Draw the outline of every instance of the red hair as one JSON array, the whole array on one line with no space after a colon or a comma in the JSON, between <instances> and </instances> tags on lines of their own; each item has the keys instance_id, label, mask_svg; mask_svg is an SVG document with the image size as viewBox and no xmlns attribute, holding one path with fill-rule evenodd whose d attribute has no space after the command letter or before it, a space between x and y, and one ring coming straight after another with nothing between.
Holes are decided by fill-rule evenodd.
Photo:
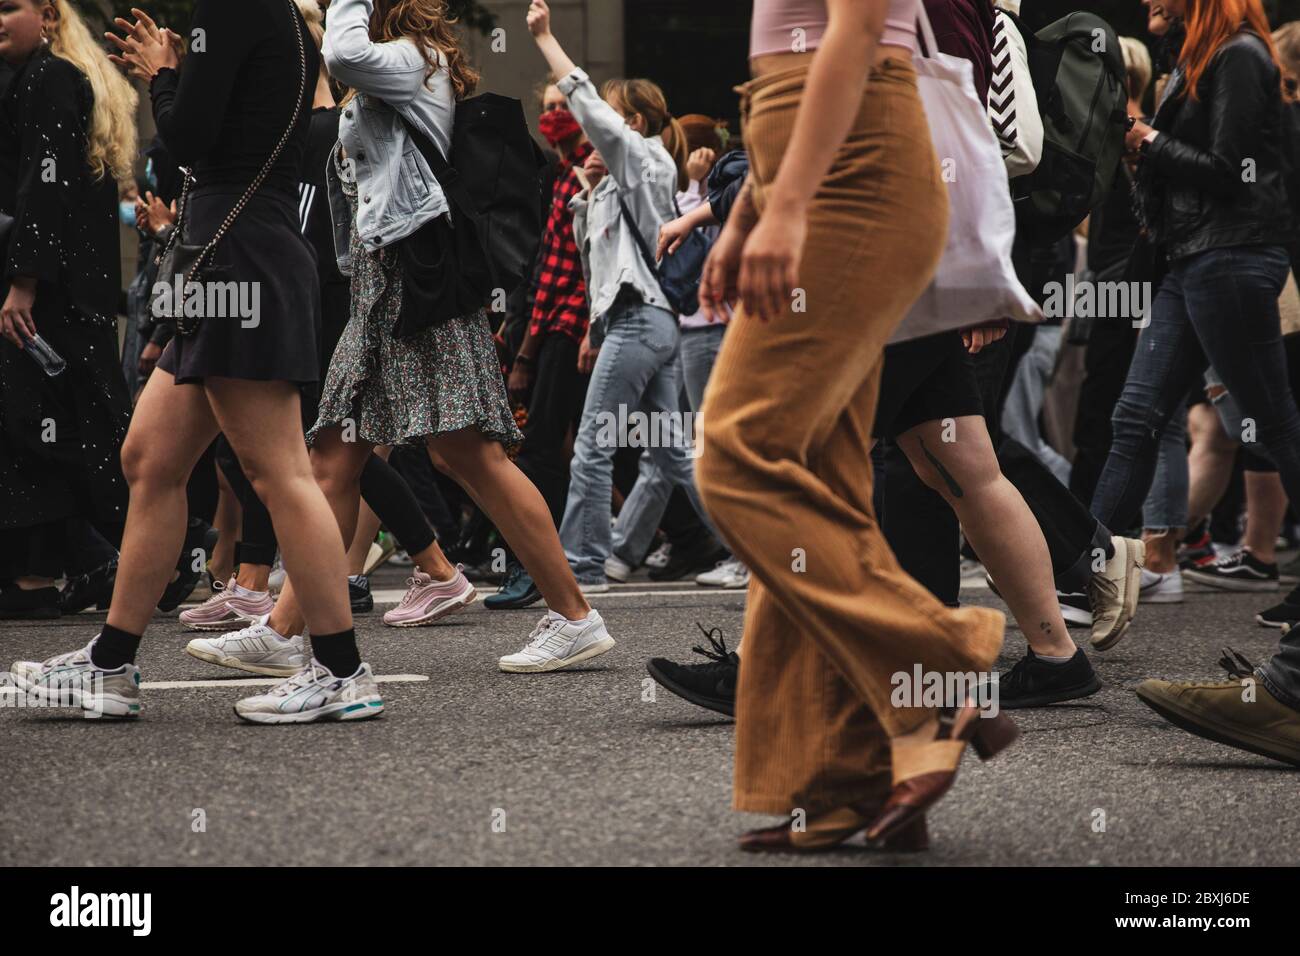
<instances>
[{"instance_id":1,"label":"red hair","mask_svg":"<svg viewBox=\"0 0 1300 956\"><path fill-rule=\"evenodd\" d=\"M1190 99L1197 100L1197 84L1222 44L1239 31L1243 21L1264 41L1275 64L1279 63L1276 49L1272 41L1270 28L1260 0L1188 0L1185 22L1186 36L1179 58L1179 65L1183 67L1185 78L1185 90Z\"/></svg>"}]
</instances>

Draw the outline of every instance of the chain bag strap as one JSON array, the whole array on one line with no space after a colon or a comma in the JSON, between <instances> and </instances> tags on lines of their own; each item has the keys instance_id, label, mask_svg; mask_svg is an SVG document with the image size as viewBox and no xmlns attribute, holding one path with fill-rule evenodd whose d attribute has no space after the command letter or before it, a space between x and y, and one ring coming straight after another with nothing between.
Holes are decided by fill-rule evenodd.
<instances>
[{"instance_id":1,"label":"chain bag strap","mask_svg":"<svg viewBox=\"0 0 1300 956\"><path fill-rule=\"evenodd\" d=\"M292 118L265 164L217 229L212 238L204 245L186 244L182 238L189 192L194 181L190 170L185 167L183 184L178 203L177 218L173 228L157 258L159 281L166 285L175 280L180 286L180 296L168 294L154 299L153 310L156 319L174 323L178 334L187 335L197 330L201 316L184 316L185 291L190 282L197 280L210 255L270 173L297 127L307 89L307 57L299 21L300 15L292 0L286 0L298 48L301 70L300 84Z\"/></svg>"}]
</instances>

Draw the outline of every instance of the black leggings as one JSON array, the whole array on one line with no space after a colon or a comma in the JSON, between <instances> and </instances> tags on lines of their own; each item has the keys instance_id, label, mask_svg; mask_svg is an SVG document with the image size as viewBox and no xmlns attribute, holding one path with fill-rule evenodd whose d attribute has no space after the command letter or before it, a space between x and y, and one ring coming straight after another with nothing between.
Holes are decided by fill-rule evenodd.
<instances>
[{"instance_id":1,"label":"black leggings","mask_svg":"<svg viewBox=\"0 0 1300 956\"><path fill-rule=\"evenodd\" d=\"M414 494L398 472L381 456L371 453L360 475L361 496L409 554L416 554L428 548L435 540L434 532ZM257 495L226 439L222 436L218 441L217 461L240 502L243 512L241 536L236 545L235 562L269 566L273 564L278 543L269 513Z\"/></svg>"}]
</instances>

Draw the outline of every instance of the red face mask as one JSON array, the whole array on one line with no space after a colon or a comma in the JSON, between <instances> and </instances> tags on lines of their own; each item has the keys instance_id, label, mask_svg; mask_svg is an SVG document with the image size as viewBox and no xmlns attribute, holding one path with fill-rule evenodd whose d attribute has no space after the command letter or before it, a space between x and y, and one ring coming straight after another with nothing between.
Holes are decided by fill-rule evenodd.
<instances>
[{"instance_id":1,"label":"red face mask","mask_svg":"<svg viewBox=\"0 0 1300 956\"><path fill-rule=\"evenodd\" d=\"M560 143L573 137L581 131L581 127L568 109L562 107L541 113L538 125L541 133L552 146L556 146Z\"/></svg>"}]
</instances>

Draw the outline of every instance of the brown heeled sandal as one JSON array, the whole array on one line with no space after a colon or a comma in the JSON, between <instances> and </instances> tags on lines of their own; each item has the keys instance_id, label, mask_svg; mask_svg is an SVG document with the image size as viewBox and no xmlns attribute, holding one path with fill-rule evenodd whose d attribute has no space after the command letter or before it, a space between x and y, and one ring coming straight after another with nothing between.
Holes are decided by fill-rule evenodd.
<instances>
[{"instance_id":1,"label":"brown heeled sandal","mask_svg":"<svg viewBox=\"0 0 1300 956\"><path fill-rule=\"evenodd\" d=\"M1019 736L1019 729L1005 714L984 718L976 706L970 704L957 710L948 709L941 711L938 731L934 740L926 744L892 748L894 787L883 808L865 833L869 842L882 844L906 828L945 795L955 780L962 755L968 743L973 746L981 760L989 760L1010 745Z\"/></svg>"},{"instance_id":2,"label":"brown heeled sandal","mask_svg":"<svg viewBox=\"0 0 1300 956\"><path fill-rule=\"evenodd\" d=\"M805 830L795 832L793 818L781 824L744 833L738 840L741 849L750 852L816 853L829 851L841 846L868 827L882 812L882 804L851 804L808 818ZM925 816L920 813L872 848L889 852L919 852L928 849L928 833Z\"/></svg>"}]
</instances>

